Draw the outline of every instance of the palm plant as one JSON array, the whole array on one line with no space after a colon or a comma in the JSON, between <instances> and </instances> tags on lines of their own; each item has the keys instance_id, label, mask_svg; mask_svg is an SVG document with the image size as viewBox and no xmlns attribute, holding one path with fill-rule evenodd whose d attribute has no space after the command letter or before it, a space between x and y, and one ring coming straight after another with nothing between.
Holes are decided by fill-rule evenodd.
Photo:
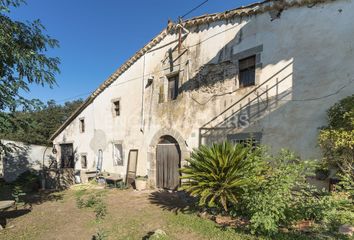
<instances>
[{"instance_id":1,"label":"palm plant","mask_svg":"<svg viewBox=\"0 0 354 240\"><path fill-rule=\"evenodd\" d=\"M262 173L267 163L263 159L263 148L254 148L250 144L245 146L242 144L233 144L229 142L218 143L211 146L202 146L194 151L191 156L187 161L188 165L181 169L182 174L182 183L181 190L185 190L195 197L199 198L199 205L211 207L221 207L227 212L230 203L236 204L239 196L246 188L253 184L257 184L262 178Z\"/></svg>"}]
</instances>

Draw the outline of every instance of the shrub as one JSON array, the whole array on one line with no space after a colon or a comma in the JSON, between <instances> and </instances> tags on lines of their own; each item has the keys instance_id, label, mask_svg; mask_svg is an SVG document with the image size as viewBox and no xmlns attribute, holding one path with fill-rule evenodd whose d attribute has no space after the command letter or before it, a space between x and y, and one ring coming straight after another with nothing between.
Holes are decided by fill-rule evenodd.
<instances>
[{"instance_id":1,"label":"shrub","mask_svg":"<svg viewBox=\"0 0 354 240\"><path fill-rule=\"evenodd\" d=\"M354 173L347 172L345 173L337 174L340 176L341 180L341 188L338 189L345 191L350 195L350 200L351 198L353 205L354 203ZM353 170L354 172L354 169Z\"/></svg>"},{"instance_id":2,"label":"shrub","mask_svg":"<svg viewBox=\"0 0 354 240\"><path fill-rule=\"evenodd\" d=\"M202 146L191 154L191 158L187 160L189 164L180 171L184 174L181 178L186 180L182 182L181 190L189 192L193 196L197 197L200 206L215 207L221 208L227 211L230 204L237 204L239 198L244 191L252 184L259 183L262 179L261 175L266 163L262 160L263 148L254 148L250 145L246 146L239 144L234 145L228 142L219 144L214 144L211 146Z\"/></svg>"},{"instance_id":3,"label":"shrub","mask_svg":"<svg viewBox=\"0 0 354 240\"><path fill-rule=\"evenodd\" d=\"M329 168L334 168L340 171L337 174L341 181L342 190L350 193L352 199L354 199L354 95L352 95L343 99L331 107L327 112L329 124L319 133L319 144L323 150L324 162Z\"/></svg>"},{"instance_id":4,"label":"shrub","mask_svg":"<svg viewBox=\"0 0 354 240\"><path fill-rule=\"evenodd\" d=\"M288 150L282 150L275 156L268 155L264 147L253 148L249 146L234 145L226 142L221 144L215 144L210 147L202 146L193 152L189 161L189 165L182 170L184 182L182 184L182 188L198 199L199 205L216 213L222 209L230 215L249 219L249 228L252 233L272 235L278 232L279 227L291 227L295 223L301 220L310 220L318 223L326 230L331 231L338 230L338 226L345 223L354 224L353 204L349 195L342 193L329 193L325 191L320 191L307 183L307 177L314 175L319 166L317 161L308 161L302 160L292 152Z\"/></svg>"},{"instance_id":5,"label":"shrub","mask_svg":"<svg viewBox=\"0 0 354 240\"><path fill-rule=\"evenodd\" d=\"M327 196L327 200L331 205L324 211L324 215L321 222L323 228L330 232L338 231L339 226L345 224L354 225L354 207L352 201L346 193L340 192L333 192Z\"/></svg>"},{"instance_id":6,"label":"shrub","mask_svg":"<svg viewBox=\"0 0 354 240\"><path fill-rule=\"evenodd\" d=\"M319 135L319 144L323 151L324 159L328 166L337 168L343 173L350 174L354 180L354 136L354 95L348 97L343 99L330 108L327 112L329 125L322 130Z\"/></svg>"},{"instance_id":7,"label":"shrub","mask_svg":"<svg viewBox=\"0 0 354 240\"><path fill-rule=\"evenodd\" d=\"M102 202L102 199L93 194L89 194L91 195L85 197L83 196L77 196L76 199L76 204L78 208L93 208L101 202Z\"/></svg>"},{"instance_id":8,"label":"shrub","mask_svg":"<svg viewBox=\"0 0 354 240\"><path fill-rule=\"evenodd\" d=\"M290 207L286 210L287 222L292 222L302 220L306 220L321 221L325 218L325 213L328 209L332 209L333 205L330 198L330 194L326 191L319 191L313 188L309 187L308 188L302 189L294 194L292 198L293 202L292 202Z\"/></svg>"},{"instance_id":9,"label":"shrub","mask_svg":"<svg viewBox=\"0 0 354 240\"><path fill-rule=\"evenodd\" d=\"M348 224L352 226L354 225L354 212L350 211L338 210L332 209L332 211L328 211L326 217L322 223L321 227L325 227L325 231L326 230L329 232L334 232L338 231L338 230L341 225Z\"/></svg>"},{"instance_id":10,"label":"shrub","mask_svg":"<svg viewBox=\"0 0 354 240\"><path fill-rule=\"evenodd\" d=\"M94 210L96 218L96 221L100 221L101 220L106 216L107 212L107 208L105 204L101 201L95 206Z\"/></svg>"},{"instance_id":11,"label":"shrub","mask_svg":"<svg viewBox=\"0 0 354 240\"><path fill-rule=\"evenodd\" d=\"M90 208L92 208L99 204L102 200L96 196L92 194L93 195L89 195L85 203L85 207Z\"/></svg>"},{"instance_id":12,"label":"shrub","mask_svg":"<svg viewBox=\"0 0 354 240\"><path fill-rule=\"evenodd\" d=\"M78 195L76 198L76 204L79 209L84 208L93 208L95 213L96 219L98 221L102 220L106 215L107 213L107 208L105 204L102 200L101 196L93 194L91 194L85 198L82 196Z\"/></svg>"},{"instance_id":13,"label":"shrub","mask_svg":"<svg viewBox=\"0 0 354 240\"><path fill-rule=\"evenodd\" d=\"M292 209L291 213L297 216L297 220L304 219L308 220L312 220L317 223L321 232L327 231L331 233L338 231L339 226L345 224L354 225L354 215L352 202L348 194L341 192L327 192L325 191L319 192L314 191L314 195L298 197L292 205Z\"/></svg>"},{"instance_id":14,"label":"shrub","mask_svg":"<svg viewBox=\"0 0 354 240\"><path fill-rule=\"evenodd\" d=\"M92 236L92 240L106 240L108 236L107 236L106 232L101 229L100 228L96 234Z\"/></svg>"},{"instance_id":15,"label":"shrub","mask_svg":"<svg viewBox=\"0 0 354 240\"><path fill-rule=\"evenodd\" d=\"M80 209L85 207L85 202L81 197L77 197L76 200L76 206Z\"/></svg>"},{"instance_id":16,"label":"shrub","mask_svg":"<svg viewBox=\"0 0 354 240\"><path fill-rule=\"evenodd\" d=\"M277 232L280 225L289 223L293 216L287 215L300 191L308 188L306 181L306 176L310 174L315 166L315 163L301 160L291 152L287 150L282 150L278 156L267 160L271 162L265 176L265 180L254 186L246 190L242 197L241 212L250 219L250 227L252 233L272 234Z\"/></svg>"}]
</instances>

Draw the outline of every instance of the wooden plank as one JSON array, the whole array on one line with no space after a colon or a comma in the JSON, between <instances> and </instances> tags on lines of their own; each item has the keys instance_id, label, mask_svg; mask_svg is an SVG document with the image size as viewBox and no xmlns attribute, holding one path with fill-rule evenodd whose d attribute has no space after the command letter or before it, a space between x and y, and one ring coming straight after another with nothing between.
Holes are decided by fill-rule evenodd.
<instances>
[{"instance_id":1,"label":"wooden plank","mask_svg":"<svg viewBox=\"0 0 354 240\"><path fill-rule=\"evenodd\" d=\"M157 187L159 188L163 188L163 160L162 162L163 158L162 147L158 145L157 148L157 155L156 164L157 172L156 170L157 183Z\"/></svg>"},{"instance_id":2,"label":"wooden plank","mask_svg":"<svg viewBox=\"0 0 354 240\"><path fill-rule=\"evenodd\" d=\"M127 184L131 184L135 181L137 165L138 154L138 150L137 150L133 149L135 150L130 150L128 160L127 174L126 181Z\"/></svg>"},{"instance_id":3,"label":"wooden plank","mask_svg":"<svg viewBox=\"0 0 354 240\"><path fill-rule=\"evenodd\" d=\"M178 148L178 146L171 146L171 153L170 151L171 157L171 165L172 163L171 170L172 168L171 175L171 181L170 185L171 189L177 189L179 185L180 181L179 167L180 165L180 154Z\"/></svg>"}]
</instances>

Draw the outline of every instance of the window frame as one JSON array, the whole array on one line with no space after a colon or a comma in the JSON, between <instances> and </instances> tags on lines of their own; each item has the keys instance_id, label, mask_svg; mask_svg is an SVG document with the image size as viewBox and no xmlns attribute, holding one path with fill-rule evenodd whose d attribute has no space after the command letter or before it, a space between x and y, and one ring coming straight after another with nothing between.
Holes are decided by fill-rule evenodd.
<instances>
[{"instance_id":1,"label":"window frame","mask_svg":"<svg viewBox=\"0 0 354 240\"><path fill-rule=\"evenodd\" d=\"M255 54L239 59L238 62L238 72L239 72L238 76L239 84L239 88L244 88L254 86L256 85L256 76L257 62L257 58L256 54ZM243 79L245 74L247 74L247 78L249 79ZM252 65L246 61L251 61L252 58ZM250 75L253 79L250 80ZM246 67L241 66L243 65L246 65ZM246 63L241 63L244 62Z\"/></svg>"},{"instance_id":2,"label":"window frame","mask_svg":"<svg viewBox=\"0 0 354 240\"><path fill-rule=\"evenodd\" d=\"M121 116L121 99L116 99L112 101L113 107L114 116L117 117ZM117 107L118 104L118 109Z\"/></svg>"},{"instance_id":3,"label":"window frame","mask_svg":"<svg viewBox=\"0 0 354 240\"><path fill-rule=\"evenodd\" d=\"M176 73L172 73L166 76L167 80L167 100L169 101L173 101L177 99L179 95L179 72L174 72ZM171 82L174 81L173 87L174 91L173 97L172 98L171 89L173 89L169 86L171 86L170 82Z\"/></svg>"},{"instance_id":4,"label":"window frame","mask_svg":"<svg viewBox=\"0 0 354 240\"><path fill-rule=\"evenodd\" d=\"M59 143L60 151L60 168L75 168L75 162L74 147L74 143L72 142L62 142L64 143ZM70 152L70 155L67 155L68 152ZM70 151L67 150L69 149Z\"/></svg>"},{"instance_id":5,"label":"window frame","mask_svg":"<svg viewBox=\"0 0 354 240\"><path fill-rule=\"evenodd\" d=\"M260 145L262 140L262 132L247 132L249 133L244 133L228 134L227 136L227 140L230 142L237 144L244 144L244 145L250 142L252 142L252 146L255 147Z\"/></svg>"},{"instance_id":6,"label":"window frame","mask_svg":"<svg viewBox=\"0 0 354 240\"><path fill-rule=\"evenodd\" d=\"M121 142L113 142L112 145L113 148L112 153L113 162L113 166L124 166L124 156L123 143ZM116 163L115 160L116 147L114 146L119 145L121 146L120 152L121 156L121 161Z\"/></svg>"},{"instance_id":7,"label":"window frame","mask_svg":"<svg viewBox=\"0 0 354 240\"><path fill-rule=\"evenodd\" d=\"M81 169L87 169L88 165L87 153L81 153L80 155L80 159ZM86 164L84 167L83 164L83 157L85 157Z\"/></svg>"},{"instance_id":8,"label":"window frame","mask_svg":"<svg viewBox=\"0 0 354 240\"><path fill-rule=\"evenodd\" d=\"M85 123L85 119L86 118L82 117L80 118L79 119L79 132L81 133L85 133L86 128Z\"/></svg>"}]
</instances>

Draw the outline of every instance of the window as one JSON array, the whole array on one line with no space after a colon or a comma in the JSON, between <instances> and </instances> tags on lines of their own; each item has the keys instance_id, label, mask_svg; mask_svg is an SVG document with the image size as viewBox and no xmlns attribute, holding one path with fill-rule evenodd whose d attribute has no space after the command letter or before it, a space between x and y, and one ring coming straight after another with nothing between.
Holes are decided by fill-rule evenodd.
<instances>
[{"instance_id":1,"label":"window","mask_svg":"<svg viewBox=\"0 0 354 240\"><path fill-rule=\"evenodd\" d=\"M82 154L81 157L81 167L82 169L86 169L87 167L87 155L86 154Z\"/></svg>"},{"instance_id":2,"label":"window","mask_svg":"<svg viewBox=\"0 0 354 240\"><path fill-rule=\"evenodd\" d=\"M97 161L96 170L99 172L101 172L103 163L103 150L101 149L98 150Z\"/></svg>"},{"instance_id":3,"label":"window","mask_svg":"<svg viewBox=\"0 0 354 240\"><path fill-rule=\"evenodd\" d=\"M115 101L113 102L114 108L115 117L116 116L120 116L120 109L121 111L120 106L120 100Z\"/></svg>"},{"instance_id":4,"label":"window","mask_svg":"<svg viewBox=\"0 0 354 240\"><path fill-rule=\"evenodd\" d=\"M79 125L80 131L82 133L86 132L85 131L85 120L86 119L82 118L80 120L79 118L79 123L80 127Z\"/></svg>"},{"instance_id":5,"label":"window","mask_svg":"<svg viewBox=\"0 0 354 240\"><path fill-rule=\"evenodd\" d=\"M123 157L122 144L113 144L113 166L123 166Z\"/></svg>"},{"instance_id":6,"label":"window","mask_svg":"<svg viewBox=\"0 0 354 240\"><path fill-rule=\"evenodd\" d=\"M255 85L255 79L256 61L256 57L255 55L250 57L239 60L239 85L241 88L244 87Z\"/></svg>"},{"instance_id":7,"label":"window","mask_svg":"<svg viewBox=\"0 0 354 240\"><path fill-rule=\"evenodd\" d=\"M262 136L262 133L258 132L254 133L247 133L231 134L227 136L228 141L233 142L231 143L246 145L251 143L253 147L257 146L260 144Z\"/></svg>"},{"instance_id":8,"label":"window","mask_svg":"<svg viewBox=\"0 0 354 240\"><path fill-rule=\"evenodd\" d=\"M61 168L74 168L75 166L75 162L74 153L73 144L69 143L71 144L60 144L61 154Z\"/></svg>"},{"instance_id":9,"label":"window","mask_svg":"<svg viewBox=\"0 0 354 240\"><path fill-rule=\"evenodd\" d=\"M168 77L168 100L174 100L176 99L178 95L179 79L179 74L175 74Z\"/></svg>"}]
</instances>

